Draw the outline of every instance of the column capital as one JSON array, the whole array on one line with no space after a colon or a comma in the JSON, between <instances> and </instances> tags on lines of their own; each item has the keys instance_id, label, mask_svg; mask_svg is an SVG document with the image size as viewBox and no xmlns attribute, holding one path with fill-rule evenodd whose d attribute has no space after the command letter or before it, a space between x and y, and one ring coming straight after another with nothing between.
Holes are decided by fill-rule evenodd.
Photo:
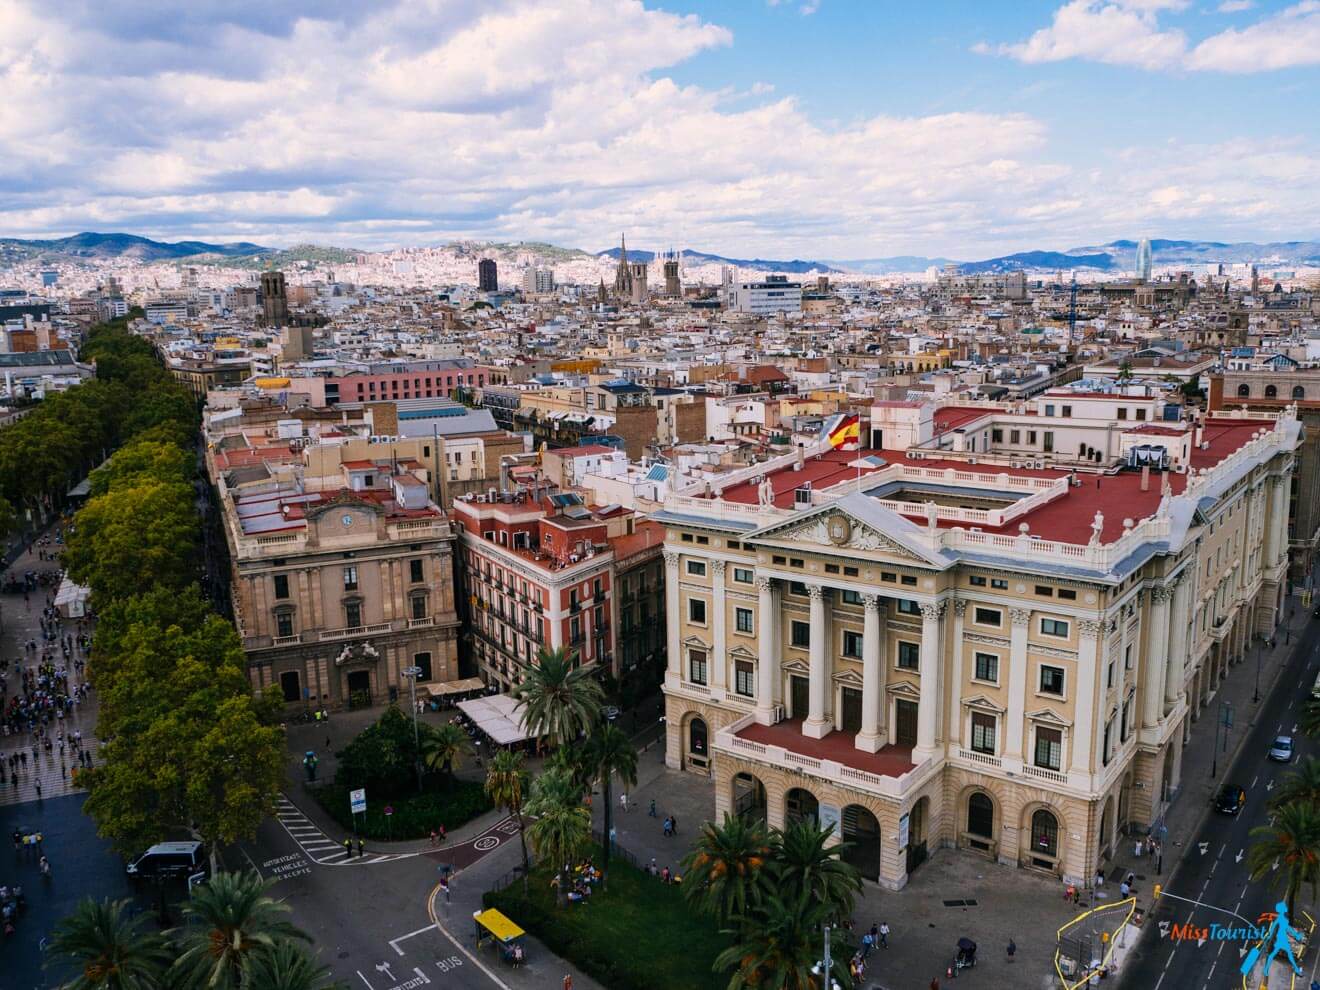
<instances>
[{"instance_id":1,"label":"column capital","mask_svg":"<svg viewBox=\"0 0 1320 990\"><path fill-rule=\"evenodd\" d=\"M715 560L710 562L712 572L714 577L723 577L726 569L726 561L722 560Z\"/></svg>"},{"instance_id":2,"label":"column capital","mask_svg":"<svg viewBox=\"0 0 1320 990\"><path fill-rule=\"evenodd\" d=\"M1030 623L1032 613L1030 609L1016 608L1010 609L1010 616L1011 622L1014 627L1027 627Z\"/></svg>"},{"instance_id":3,"label":"column capital","mask_svg":"<svg viewBox=\"0 0 1320 990\"><path fill-rule=\"evenodd\" d=\"M866 593L861 596L862 603L866 612L878 612L881 595Z\"/></svg>"},{"instance_id":4,"label":"column capital","mask_svg":"<svg viewBox=\"0 0 1320 990\"><path fill-rule=\"evenodd\" d=\"M771 591L773 588L773 579L768 577L757 577L755 581L758 591L762 592L762 593Z\"/></svg>"},{"instance_id":5,"label":"column capital","mask_svg":"<svg viewBox=\"0 0 1320 990\"><path fill-rule=\"evenodd\" d=\"M1106 623L1100 620L1088 618L1079 619L1078 626L1082 637L1097 638L1101 632L1105 629Z\"/></svg>"},{"instance_id":6,"label":"column capital","mask_svg":"<svg viewBox=\"0 0 1320 990\"><path fill-rule=\"evenodd\" d=\"M823 586L818 584L807 584L806 588L809 599L814 602L823 600L824 592Z\"/></svg>"},{"instance_id":7,"label":"column capital","mask_svg":"<svg viewBox=\"0 0 1320 990\"><path fill-rule=\"evenodd\" d=\"M664 560L667 567L676 569L680 561L680 553L666 550L663 554Z\"/></svg>"},{"instance_id":8,"label":"column capital","mask_svg":"<svg viewBox=\"0 0 1320 990\"><path fill-rule=\"evenodd\" d=\"M958 599L953 602L954 613L957 618L964 618L968 603L965 599Z\"/></svg>"},{"instance_id":9,"label":"column capital","mask_svg":"<svg viewBox=\"0 0 1320 990\"><path fill-rule=\"evenodd\" d=\"M938 621L944 613L946 608L946 601L937 601L939 602L921 604L920 608L924 619L928 621Z\"/></svg>"},{"instance_id":10,"label":"column capital","mask_svg":"<svg viewBox=\"0 0 1320 990\"><path fill-rule=\"evenodd\" d=\"M1166 602L1170 600L1172 596L1172 590L1169 586L1163 585L1155 585L1150 590L1151 600L1153 604L1158 604Z\"/></svg>"}]
</instances>

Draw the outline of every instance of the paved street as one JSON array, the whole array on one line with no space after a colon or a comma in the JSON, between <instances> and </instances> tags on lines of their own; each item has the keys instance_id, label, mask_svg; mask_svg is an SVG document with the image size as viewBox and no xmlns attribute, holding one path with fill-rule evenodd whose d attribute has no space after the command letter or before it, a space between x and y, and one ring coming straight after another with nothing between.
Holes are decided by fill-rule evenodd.
<instances>
[{"instance_id":1,"label":"paved street","mask_svg":"<svg viewBox=\"0 0 1320 990\"><path fill-rule=\"evenodd\" d=\"M1204 904L1199 906L1170 898L1162 900L1146 924L1137 952L1125 967L1124 986L1133 990L1164 987L1191 990L1242 985L1237 971L1242 943L1170 941L1165 934L1168 924L1254 924L1262 911L1271 910L1279 898L1267 879L1251 883L1244 856L1251 844L1250 830L1269 823L1268 799L1274 786L1302 759L1317 754L1317 745L1296 731L1296 719L1320 667L1320 622L1304 622L1301 635L1294 637L1275 689L1253 705L1254 653L1232 673L1220 696L1235 687L1236 735L1242 739L1239 757L1228 766L1221 749L1217 777L1205 791L1215 792L1227 781L1246 788L1247 805L1236 818L1210 811L1180 850L1183 858L1165 884L1168 893ZM1212 744L1213 718L1222 697L1217 697L1193 732L1193 746L1200 749L1201 784L1207 783L1206 750ZM1277 734L1292 734L1298 750L1292 767L1270 761L1265 754ZM1148 902L1154 876L1140 876L1139 891ZM1307 961L1307 986L1320 957L1313 949ZM1297 905L1315 913L1305 890ZM1194 803L1203 812L1205 803Z\"/></svg>"}]
</instances>

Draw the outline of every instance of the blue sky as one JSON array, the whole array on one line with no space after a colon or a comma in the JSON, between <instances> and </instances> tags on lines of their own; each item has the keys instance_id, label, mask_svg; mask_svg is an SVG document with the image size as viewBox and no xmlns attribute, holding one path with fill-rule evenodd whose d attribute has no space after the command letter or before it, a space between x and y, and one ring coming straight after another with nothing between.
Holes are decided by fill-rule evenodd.
<instances>
[{"instance_id":1,"label":"blue sky","mask_svg":"<svg viewBox=\"0 0 1320 990\"><path fill-rule=\"evenodd\" d=\"M1236 240L1313 239L1320 210L1320 1L1088 0L1049 3L796 0L645 4L638 0L320 0L116 0L0 0L0 138L0 235L33 236L119 228L156 237L330 243L369 247L439 243L452 238L535 239L595 249L614 243L621 228L638 248L681 244L738 255L859 258L911 253L971 258L1029 248L1064 248L1141 235Z\"/></svg>"}]
</instances>

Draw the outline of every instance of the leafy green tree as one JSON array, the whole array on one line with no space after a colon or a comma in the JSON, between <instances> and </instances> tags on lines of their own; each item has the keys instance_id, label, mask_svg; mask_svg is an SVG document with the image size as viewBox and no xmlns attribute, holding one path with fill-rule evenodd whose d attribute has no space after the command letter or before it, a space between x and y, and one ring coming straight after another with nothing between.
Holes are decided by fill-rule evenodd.
<instances>
[{"instance_id":1,"label":"leafy green tree","mask_svg":"<svg viewBox=\"0 0 1320 990\"><path fill-rule=\"evenodd\" d=\"M339 754L334 783L349 789L371 786L373 795L386 798L412 793L416 787L416 765L418 751L411 722L396 706L390 705L374 724L357 735Z\"/></svg>"},{"instance_id":2,"label":"leafy green tree","mask_svg":"<svg viewBox=\"0 0 1320 990\"><path fill-rule=\"evenodd\" d=\"M269 884L254 871L242 873L217 873L206 883L195 888L184 910L186 925L178 934L179 953L170 974L173 986L195 990L236 990L263 985L252 981L255 958L271 953L280 942L294 940L311 941L308 936L286 919L291 908L267 895Z\"/></svg>"},{"instance_id":3,"label":"leafy green tree","mask_svg":"<svg viewBox=\"0 0 1320 990\"><path fill-rule=\"evenodd\" d=\"M61 985L62 990L163 990L167 985L162 978L173 956L164 935L143 930L147 915L132 913L129 900L112 901L83 898L72 913L57 924L50 937L48 950L51 960L66 964L77 970L78 975Z\"/></svg>"},{"instance_id":4,"label":"leafy green tree","mask_svg":"<svg viewBox=\"0 0 1320 990\"><path fill-rule=\"evenodd\" d=\"M830 918L841 921L852 915L856 895L862 890L861 878L856 868L842 859L845 843L827 844L833 829L819 827L814 820L799 820L776 832L774 838L774 860L775 884L779 889L806 890L813 899L827 908Z\"/></svg>"},{"instance_id":5,"label":"leafy green tree","mask_svg":"<svg viewBox=\"0 0 1320 990\"><path fill-rule=\"evenodd\" d=\"M814 899L807 889L780 886L768 894L756 912L732 917L734 927L727 932L735 938L735 942L715 959L715 972L732 971L729 990L747 988L786 990L820 990L821 980L811 972L821 957L823 925L832 920L829 906ZM831 929L833 965L831 975L844 990L851 990L852 983L847 964L851 952L844 929Z\"/></svg>"},{"instance_id":6,"label":"leafy green tree","mask_svg":"<svg viewBox=\"0 0 1320 990\"><path fill-rule=\"evenodd\" d=\"M1320 737L1320 700L1309 700L1304 704L1300 721L1300 727L1306 734L1312 737Z\"/></svg>"},{"instance_id":7,"label":"leafy green tree","mask_svg":"<svg viewBox=\"0 0 1320 990\"><path fill-rule=\"evenodd\" d=\"M524 886L530 871L530 863L527 849L523 813L523 807L529 785L529 778L525 766L524 754L501 748L491 760L487 773L485 784L486 793L496 805L506 809L517 817L523 864Z\"/></svg>"},{"instance_id":8,"label":"leafy green tree","mask_svg":"<svg viewBox=\"0 0 1320 990\"><path fill-rule=\"evenodd\" d=\"M1308 758L1299 764L1296 771L1285 775L1272 797L1271 804L1276 808L1284 805L1298 803L1320 808L1320 759Z\"/></svg>"},{"instance_id":9,"label":"leafy green tree","mask_svg":"<svg viewBox=\"0 0 1320 990\"><path fill-rule=\"evenodd\" d=\"M279 940L269 949L254 954L247 968L247 981L245 986L254 990L341 990L344 984L329 978L329 968L317 963L304 947L290 940Z\"/></svg>"},{"instance_id":10,"label":"leafy green tree","mask_svg":"<svg viewBox=\"0 0 1320 990\"><path fill-rule=\"evenodd\" d=\"M197 633L201 638L188 649L199 649L206 643L227 654L233 663L241 663L241 644L233 627L214 616L198 585L193 584L181 590L157 586L131 597L113 599L99 611L92 647L92 662L88 668L93 685L101 692L107 692L121 664L119 659L145 642L149 643L173 627L181 634ZM228 636L218 627L205 628L212 618L230 630Z\"/></svg>"},{"instance_id":11,"label":"leafy green tree","mask_svg":"<svg viewBox=\"0 0 1320 990\"><path fill-rule=\"evenodd\" d=\"M608 866L613 807L612 792L612 780L616 775L625 787L637 784L637 755L636 750L627 734L610 722L598 723L583 748L585 765L592 781L600 783L603 799L603 820L606 839L602 855L603 865Z\"/></svg>"},{"instance_id":12,"label":"leafy green tree","mask_svg":"<svg viewBox=\"0 0 1320 990\"><path fill-rule=\"evenodd\" d=\"M1252 881L1271 876L1271 886L1282 889L1290 914L1295 916L1296 895L1305 886L1310 885L1313 898L1320 897L1320 810L1309 804L1289 804L1279 808L1275 815L1274 824L1253 828L1250 833L1256 841L1248 848L1248 862Z\"/></svg>"},{"instance_id":13,"label":"leafy green tree","mask_svg":"<svg viewBox=\"0 0 1320 990\"><path fill-rule=\"evenodd\" d=\"M91 496L98 497L120 486L133 487L141 483L154 481L190 484L196 473L196 459L192 453L172 443L148 440L137 440L122 447L101 467L93 471L89 477Z\"/></svg>"},{"instance_id":14,"label":"leafy green tree","mask_svg":"<svg viewBox=\"0 0 1320 990\"><path fill-rule=\"evenodd\" d=\"M454 770L461 767L464 756L471 752L471 745L465 732L458 725L448 722L434 727L428 727L421 737L421 758L424 765L431 770L438 770L442 772L446 782L452 781Z\"/></svg>"},{"instance_id":15,"label":"leafy green tree","mask_svg":"<svg viewBox=\"0 0 1320 990\"><path fill-rule=\"evenodd\" d=\"M548 649L543 647L538 652L534 663L525 668L523 678L513 694L524 702L523 721L528 733L544 738L552 745L560 745L574 741L598 721L604 695L591 670L576 666L576 652L563 647Z\"/></svg>"},{"instance_id":16,"label":"leafy green tree","mask_svg":"<svg viewBox=\"0 0 1320 990\"><path fill-rule=\"evenodd\" d=\"M541 775L534 784L527 811L534 817L528 831L533 847L542 860L552 863L556 872L557 895L562 896L563 870L583 853L590 843L591 829L590 813L581 801L576 786L559 772L553 771Z\"/></svg>"},{"instance_id":17,"label":"leafy green tree","mask_svg":"<svg viewBox=\"0 0 1320 990\"><path fill-rule=\"evenodd\" d=\"M18 517L12 504L2 496L0 496L0 538L7 536L17 525Z\"/></svg>"},{"instance_id":18,"label":"leafy green tree","mask_svg":"<svg viewBox=\"0 0 1320 990\"><path fill-rule=\"evenodd\" d=\"M686 899L697 908L711 914L724 926L733 916L745 916L760 903L772 887L770 859L774 850L770 835L763 821L726 814L722 823L707 822L703 824L696 843L682 862L684 873L683 893Z\"/></svg>"}]
</instances>

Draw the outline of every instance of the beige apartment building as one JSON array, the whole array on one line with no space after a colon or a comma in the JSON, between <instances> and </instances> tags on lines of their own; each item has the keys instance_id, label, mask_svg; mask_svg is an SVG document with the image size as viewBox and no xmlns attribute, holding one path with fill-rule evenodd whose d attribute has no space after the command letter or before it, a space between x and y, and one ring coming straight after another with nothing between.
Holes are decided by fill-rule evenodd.
<instances>
[{"instance_id":1,"label":"beige apartment building","mask_svg":"<svg viewBox=\"0 0 1320 990\"><path fill-rule=\"evenodd\" d=\"M1295 414L1227 413L1193 423L1142 403L1149 415L1115 417L1114 396L1079 395L1063 400L935 408L909 403L879 403L862 431L877 443L863 452L812 452L733 472L710 494L672 495L655 518L666 525L666 760L671 767L713 777L717 818L725 812L761 817L774 826L804 815L836 826L861 873L895 890L935 851L950 847L1081 882L1109 858L1125 826L1142 829L1158 821L1179 785L1183 740L1231 665L1244 659L1252 636L1275 628L1285 589L1289 484L1301 432ZM1054 430L1062 443L1044 461L1040 436ZM1036 450L1024 451L1028 424Z\"/></svg>"}]
</instances>

